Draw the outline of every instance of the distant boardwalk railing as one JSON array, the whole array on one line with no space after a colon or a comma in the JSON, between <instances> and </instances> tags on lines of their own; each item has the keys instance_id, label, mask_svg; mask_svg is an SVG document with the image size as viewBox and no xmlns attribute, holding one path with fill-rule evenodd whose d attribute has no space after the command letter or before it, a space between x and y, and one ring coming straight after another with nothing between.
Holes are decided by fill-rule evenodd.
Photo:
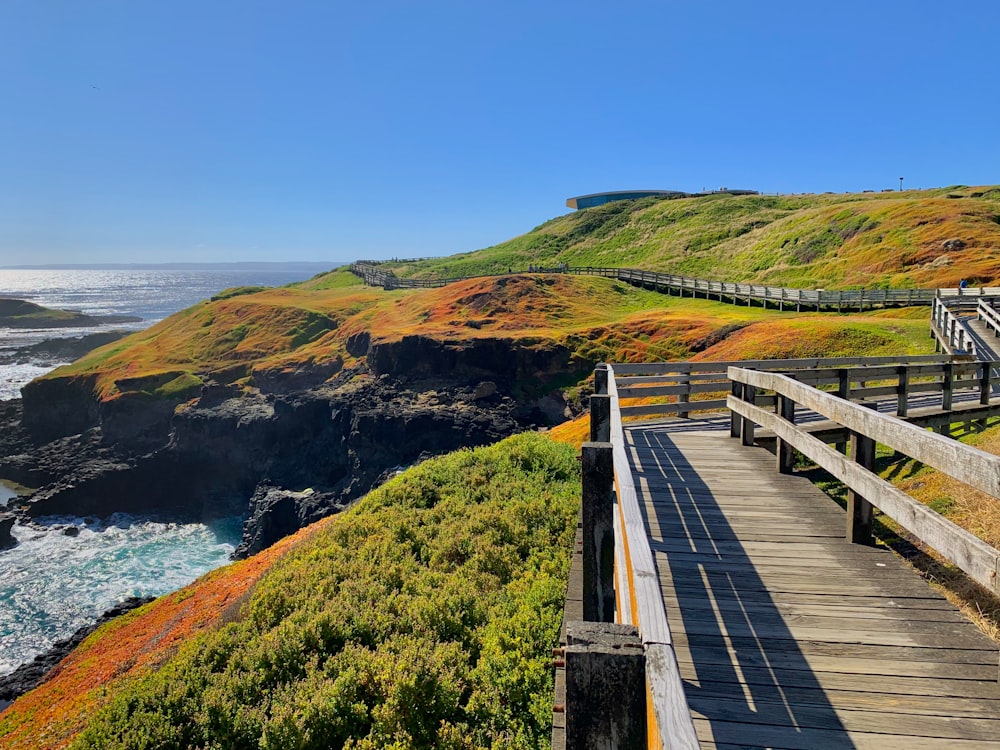
<instances>
[{"instance_id":1,"label":"distant boardwalk railing","mask_svg":"<svg viewBox=\"0 0 1000 750\"><path fill-rule=\"evenodd\" d=\"M727 408L731 382L727 370L733 366L770 371L788 372L798 379L819 386L833 386L840 397L858 400L896 396L899 416L906 416L909 397L916 394L939 394L949 410L955 393L965 390L980 393L982 386L981 367L967 357L938 354L906 356L807 358L798 359L703 362L687 361L614 365L619 396L622 400L621 413L625 418L687 417L693 411L708 411Z\"/></svg>"},{"instance_id":2,"label":"distant boardwalk railing","mask_svg":"<svg viewBox=\"0 0 1000 750\"><path fill-rule=\"evenodd\" d=\"M517 273L565 273L613 278L637 286L665 293L701 297L737 304L753 304L770 305L780 310L835 310L839 312L861 311L878 307L930 305L939 297L969 299L974 306L977 297L1000 295L1000 287L921 289L813 290L744 283L723 282L637 269L583 266L537 267ZM428 279L401 278L381 268L376 261L357 261L349 268L369 285L392 289L436 288L478 276L469 276Z\"/></svg>"}]
</instances>

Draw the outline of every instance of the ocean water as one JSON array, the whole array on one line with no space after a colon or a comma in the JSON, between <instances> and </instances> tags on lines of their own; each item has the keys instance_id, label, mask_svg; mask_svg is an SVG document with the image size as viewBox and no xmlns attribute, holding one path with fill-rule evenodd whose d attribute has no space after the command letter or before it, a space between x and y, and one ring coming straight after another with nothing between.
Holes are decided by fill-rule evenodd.
<instances>
[{"instance_id":1,"label":"ocean water","mask_svg":"<svg viewBox=\"0 0 1000 750\"><path fill-rule=\"evenodd\" d=\"M241 518L232 518L207 524L180 524L167 519L117 514L108 519L56 517L42 518L36 526L15 525L12 532L19 542L14 548L0 551L0 674L6 674L98 617L104 610L130 596L160 595L179 589L199 576L226 563L241 535ZM139 330L226 288L247 285L277 286L306 278L327 268L287 270L275 267L259 269L193 270L0 270L0 296L19 297L48 307L68 309L96 315L134 315L144 319L139 323L113 325L109 328ZM0 364L0 400L17 397L22 385L62 363L47 360ZM110 327L80 329L18 330L0 328L0 352L58 337L80 336ZM15 494L0 483L0 508ZM70 525L79 530L75 537L64 533Z\"/></svg>"},{"instance_id":2,"label":"ocean water","mask_svg":"<svg viewBox=\"0 0 1000 750\"><path fill-rule=\"evenodd\" d=\"M46 339L78 337L104 330L141 330L170 315L230 287L251 285L278 286L304 279L329 268L325 263L287 270L278 265L254 269L137 270L61 269L0 269L0 296L24 299L46 307L71 310L93 315L125 315L140 317L142 322L113 324L81 328L35 329L13 329L0 327L0 400L18 398L21 387L34 378L66 362L40 359L24 362L4 363L12 350L35 344Z\"/></svg>"},{"instance_id":3,"label":"ocean water","mask_svg":"<svg viewBox=\"0 0 1000 750\"><path fill-rule=\"evenodd\" d=\"M206 572L226 563L240 537L242 525L239 517L209 524L180 524L154 518L116 514L105 520L48 516L39 527L16 525L11 533L18 539L18 546L0 553L0 674L6 674L50 647L55 641L72 635L79 627L90 624L108 608L130 596L157 596L179 589ZM79 530L78 536L67 536L63 531L71 525Z\"/></svg>"}]
</instances>

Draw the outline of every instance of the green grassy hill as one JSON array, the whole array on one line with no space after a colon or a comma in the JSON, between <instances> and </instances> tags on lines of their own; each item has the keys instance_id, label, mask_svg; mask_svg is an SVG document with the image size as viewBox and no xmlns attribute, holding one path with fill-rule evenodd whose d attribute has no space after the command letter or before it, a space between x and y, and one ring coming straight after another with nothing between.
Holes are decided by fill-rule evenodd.
<instances>
[{"instance_id":1,"label":"green grassy hill","mask_svg":"<svg viewBox=\"0 0 1000 750\"><path fill-rule=\"evenodd\" d=\"M530 264L552 266L561 261L576 266L632 267L733 282L750 281L805 288L851 288L956 286L963 277L973 285L1000 283L1000 188L955 186L933 190L880 193L766 196L711 196L671 200L651 198L617 202L560 216L521 236L483 250L410 264L393 264L399 276L448 277L526 269Z\"/></svg>"}]
</instances>

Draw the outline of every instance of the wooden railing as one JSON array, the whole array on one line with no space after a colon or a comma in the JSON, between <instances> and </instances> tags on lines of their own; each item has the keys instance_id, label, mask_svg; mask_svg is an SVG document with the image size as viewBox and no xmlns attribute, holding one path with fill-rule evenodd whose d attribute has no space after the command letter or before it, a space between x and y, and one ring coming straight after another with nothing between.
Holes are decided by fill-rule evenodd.
<instances>
[{"instance_id":1,"label":"wooden railing","mask_svg":"<svg viewBox=\"0 0 1000 750\"><path fill-rule=\"evenodd\" d=\"M734 367L728 369L734 392L727 401L740 427L735 431L745 444L753 443L755 425L768 429L778 437L777 470L791 472L793 451L797 451L844 483L849 488L846 536L853 542L869 543L872 536L872 506L878 509L934 549L988 590L1000 594L1000 551L931 510L873 472L874 446L878 442L990 495L1000 499L1000 458L824 391L784 374ZM795 424L795 405L801 406L843 426L851 434L851 448L847 457ZM776 400L775 409L766 409L754 403L760 393L772 393ZM990 368L998 363L980 363L988 381Z\"/></svg>"},{"instance_id":2,"label":"wooden railing","mask_svg":"<svg viewBox=\"0 0 1000 750\"><path fill-rule=\"evenodd\" d=\"M687 417L691 412L726 409L729 390L728 367L735 366L771 371L802 372L801 377L825 384L835 384L841 397L859 399L899 393L900 367L907 365L924 366L918 376L924 380L938 378L937 382L905 382L903 394L943 392L947 389L949 393L973 386L961 379L967 369L947 371L946 364L968 360L940 354L896 357L807 358L778 360L753 360L714 362L669 362L646 364L615 364L619 398L634 403L621 403L620 412L626 418L655 418L671 416ZM872 381L896 378L895 385L868 386ZM914 379L918 377L916 370L909 372Z\"/></svg>"},{"instance_id":3,"label":"wooden railing","mask_svg":"<svg viewBox=\"0 0 1000 750\"><path fill-rule=\"evenodd\" d=\"M699 746L673 646L657 572L635 486L628 456L614 368L608 365L607 387L610 403L610 431L617 498L615 518L616 582L615 589L619 603L617 610L618 622L638 626L647 658L647 681L655 729L650 733L659 738L664 749L695 748Z\"/></svg>"},{"instance_id":4,"label":"wooden railing","mask_svg":"<svg viewBox=\"0 0 1000 750\"><path fill-rule=\"evenodd\" d=\"M601 681L602 703L594 704L593 697L583 690L574 695L571 686L582 681L572 671L592 668L584 659L590 643L573 648L571 631L600 632L597 628L586 629L581 623L567 623L567 645L564 650L566 675L565 734L567 748L634 746L609 743L608 737L645 735L645 747L658 750L695 750L699 745L680 674L653 557L628 458L614 368L601 364L595 371L595 392L591 404L591 441L583 445L582 560L582 610L585 621L614 622L609 633L627 647L630 632L643 657L640 685L627 686L638 676L628 655L603 661L604 670L619 670L621 674L587 678L591 686ZM594 713L607 713L615 729L602 728L605 719L595 720ZM633 707L627 711L619 710L623 700Z\"/></svg>"},{"instance_id":5,"label":"wooden railing","mask_svg":"<svg viewBox=\"0 0 1000 750\"><path fill-rule=\"evenodd\" d=\"M978 300L976 311L977 316L988 328L992 330L995 336L1000 336L1000 315L995 308L996 303L995 298L985 298Z\"/></svg>"},{"instance_id":6,"label":"wooden railing","mask_svg":"<svg viewBox=\"0 0 1000 750\"><path fill-rule=\"evenodd\" d=\"M967 354L976 355L974 339L970 336L963 320L957 315L956 311L968 313L976 309L978 300L974 298L948 297L936 296L932 303L931 328L931 335L935 339L937 348L949 354Z\"/></svg>"},{"instance_id":7,"label":"wooden railing","mask_svg":"<svg viewBox=\"0 0 1000 750\"><path fill-rule=\"evenodd\" d=\"M824 309L848 312L890 306L929 305L938 297L974 299L986 295L1000 295L1000 288L886 289L841 290L803 289L744 283L723 282L645 270L611 267L571 266L539 267L515 272L566 273L614 278L627 283L667 293L687 294L739 304L770 304L780 309ZM371 285L391 289L427 288L438 287L475 277L467 276L432 279L398 278L390 271L382 270L375 261L359 261L351 265L350 270ZM478 274L485 277L506 274Z\"/></svg>"}]
</instances>

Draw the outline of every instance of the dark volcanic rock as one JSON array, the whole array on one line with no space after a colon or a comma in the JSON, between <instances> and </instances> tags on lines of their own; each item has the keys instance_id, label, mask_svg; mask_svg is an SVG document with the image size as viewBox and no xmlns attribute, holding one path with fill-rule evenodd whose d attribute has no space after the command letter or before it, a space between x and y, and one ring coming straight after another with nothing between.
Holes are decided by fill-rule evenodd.
<instances>
[{"instance_id":1,"label":"dark volcanic rock","mask_svg":"<svg viewBox=\"0 0 1000 750\"><path fill-rule=\"evenodd\" d=\"M11 530L15 522L16 518L13 514L0 514L0 549L6 549L17 545L17 539L11 535Z\"/></svg>"},{"instance_id":2,"label":"dark volcanic rock","mask_svg":"<svg viewBox=\"0 0 1000 750\"><path fill-rule=\"evenodd\" d=\"M11 701L41 684L52 669L76 647L101 625L142 605L154 600L154 597L131 597L105 611L92 625L80 628L69 638L58 641L47 651L35 657L33 661L23 664L10 674L0 677L0 701Z\"/></svg>"},{"instance_id":3,"label":"dark volcanic rock","mask_svg":"<svg viewBox=\"0 0 1000 750\"><path fill-rule=\"evenodd\" d=\"M533 346L531 341L520 341L515 346L511 341L500 338L481 338L450 341L418 335L408 335L397 341L371 343L368 350L368 362L373 372L407 378L432 377L446 377L454 381L472 383L484 380L502 381L509 384L522 380L543 380L548 377L563 376L579 371L582 377L594 364L577 359L567 347L548 341L539 341Z\"/></svg>"},{"instance_id":4,"label":"dark volcanic rock","mask_svg":"<svg viewBox=\"0 0 1000 750\"><path fill-rule=\"evenodd\" d=\"M131 332L125 331L104 331L78 337L48 339L33 345L14 350L12 353L3 355L6 361L23 362L33 361L39 358L54 361L73 361L95 349L122 338Z\"/></svg>"},{"instance_id":5,"label":"dark volcanic rock","mask_svg":"<svg viewBox=\"0 0 1000 750\"><path fill-rule=\"evenodd\" d=\"M37 442L43 442L81 433L99 424L100 408L94 397L95 379L91 376L81 376L76 378L36 379L22 388L23 426Z\"/></svg>"},{"instance_id":6,"label":"dark volcanic rock","mask_svg":"<svg viewBox=\"0 0 1000 750\"><path fill-rule=\"evenodd\" d=\"M563 420L569 410L560 393L543 385L548 381L590 368L559 344L489 339L450 342L412 335L393 343L373 342L365 333L351 338L353 349L365 348L368 362L343 371L339 360L309 372L252 372L251 381L266 387L249 393L209 378L198 399L181 403L150 396L158 382L133 379L121 395L97 405L90 379L59 378L33 382L23 390L23 444L0 437L0 476L40 489L29 499L28 516L64 514L107 516L114 512L167 514L196 521L238 514L248 515L242 554L268 546L282 536L347 505L377 485L386 470L461 448L491 443L522 430ZM313 496L295 494L312 487ZM8 416L13 420L21 413L15 408ZM322 385L299 389L321 379Z\"/></svg>"},{"instance_id":7,"label":"dark volcanic rock","mask_svg":"<svg viewBox=\"0 0 1000 750\"><path fill-rule=\"evenodd\" d=\"M265 549L281 539L312 523L345 508L333 493L317 492L311 489L296 492L267 485L260 485L250 500L250 514L244 526L243 541L232 555L233 559L242 559Z\"/></svg>"}]
</instances>

